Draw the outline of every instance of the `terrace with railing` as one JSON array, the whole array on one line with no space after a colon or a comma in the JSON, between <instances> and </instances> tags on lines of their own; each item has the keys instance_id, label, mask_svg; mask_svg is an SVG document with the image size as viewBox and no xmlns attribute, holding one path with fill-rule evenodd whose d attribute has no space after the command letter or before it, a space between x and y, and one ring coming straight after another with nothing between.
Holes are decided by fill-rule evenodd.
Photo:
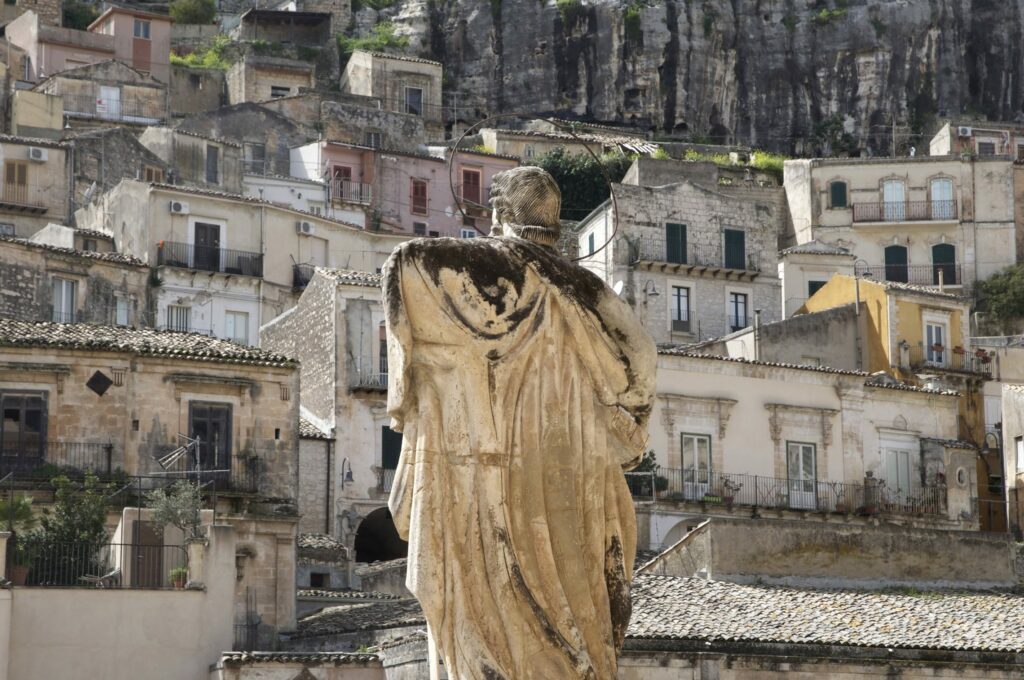
<instances>
[{"instance_id":1,"label":"terrace with railing","mask_svg":"<svg viewBox=\"0 0 1024 680\"><path fill-rule=\"evenodd\" d=\"M858 203L853 204L853 223L871 222L945 221L958 221L957 200L949 200L913 201L901 201Z\"/></svg>"},{"instance_id":2,"label":"terrace with railing","mask_svg":"<svg viewBox=\"0 0 1024 680\"><path fill-rule=\"evenodd\" d=\"M315 265L309 264L293 264L293 287L297 289L302 289L306 287L313 278L315 271Z\"/></svg>"},{"instance_id":3,"label":"terrace with railing","mask_svg":"<svg viewBox=\"0 0 1024 680\"><path fill-rule=\"evenodd\" d=\"M924 286L936 286L940 285L953 286L962 285L962 265L958 262L943 263L916 265L894 264L872 264L858 263L855 267L856 276L866 277L881 281L887 281L905 283Z\"/></svg>"},{"instance_id":4,"label":"terrace with railing","mask_svg":"<svg viewBox=\"0 0 1024 680\"><path fill-rule=\"evenodd\" d=\"M690 502L727 508L738 506L761 509L812 511L842 514L874 515L883 514L944 517L946 513L946 488L935 486L906 491L888 488L881 480L875 485L855 484L804 478L777 478L754 475L661 468L653 472L627 473L627 482L634 498L640 500Z\"/></svg>"},{"instance_id":5,"label":"terrace with railing","mask_svg":"<svg viewBox=\"0 0 1024 680\"><path fill-rule=\"evenodd\" d=\"M30 535L19 540L8 554L8 574L14 584L35 587L61 587L165 589L183 587L187 578L188 556L184 547L179 545L91 542L62 542L50 540L43 535Z\"/></svg>"},{"instance_id":6,"label":"terrace with railing","mask_svg":"<svg viewBox=\"0 0 1024 680\"><path fill-rule=\"evenodd\" d=\"M372 197L372 185L364 183L356 182L339 177L335 177L329 182L330 196L332 201L354 203L367 205L371 203Z\"/></svg>"},{"instance_id":7,"label":"terrace with railing","mask_svg":"<svg viewBox=\"0 0 1024 680\"><path fill-rule=\"evenodd\" d=\"M57 187L52 183L44 185L37 183L27 183L5 182L0 191L0 210L26 214L45 214L57 201L58 205L61 198L54 196L54 191Z\"/></svg>"},{"instance_id":8,"label":"terrace with railing","mask_svg":"<svg viewBox=\"0 0 1024 680\"><path fill-rule=\"evenodd\" d=\"M376 472L377 480L377 491L383 494L390 493L394 480L396 470L391 468L377 468Z\"/></svg>"},{"instance_id":9,"label":"terrace with railing","mask_svg":"<svg viewBox=\"0 0 1024 680\"><path fill-rule=\"evenodd\" d=\"M991 374L991 360L987 352L983 350L974 350L957 347L952 348L940 345L929 347L916 346L900 352L900 367L914 371L932 370L978 374Z\"/></svg>"},{"instance_id":10,"label":"terrace with railing","mask_svg":"<svg viewBox=\"0 0 1024 680\"><path fill-rule=\"evenodd\" d=\"M748 272L761 272L758 253L730 253L722 246L691 243L672 245L664 237L646 236L637 239L635 256L638 261L664 263L692 269L727 269Z\"/></svg>"},{"instance_id":11,"label":"terrace with railing","mask_svg":"<svg viewBox=\"0 0 1024 680\"><path fill-rule=\"evenodd\" d=\"M90 471L98 475L111 475L119 461L115 456L115 446L110 443L46 441L23 442L16 446L4 445L0 452L0 478L10 474L17 479L49 479L62 473L71 471L79 473Z\"/></svg>"},{"instance_id":12,"label":"terrace with railing","mask_svg":"<svg viewBox=\"0 0 1024 680\"><path fill-rule=\"evenodd\" d=\"M204 271L259 277L263 276L263 255L256 252L227 249L210 246L168 241L160 241L157 246L157 265Z\"/></svg>"},{"instance_id":13,"label":"terrace with railing","mask_svg":"<svg viewBox=\"0 0 1024 680\"><path fill-rule=\"evenodd\" d=\"M353 370L350 375L350 387L354 390L381 391L386 391L388 384L388 373L385 371L371 371Z\"/></svg>"},{"instance_id":14,"label":"terrace with railing","mask_svg":"<svg viewBox=\"0 0 1024 680\"><path fill-rule=\"evenodd\" d=\"M146 125L157 125L167 116L164 109L164 92L155 89L153 97L148 99L130 98L105 98L100 96L71 94L60 94L63 101L64 114L69 117L105 120Z\"/></svg>"}]
</instances>

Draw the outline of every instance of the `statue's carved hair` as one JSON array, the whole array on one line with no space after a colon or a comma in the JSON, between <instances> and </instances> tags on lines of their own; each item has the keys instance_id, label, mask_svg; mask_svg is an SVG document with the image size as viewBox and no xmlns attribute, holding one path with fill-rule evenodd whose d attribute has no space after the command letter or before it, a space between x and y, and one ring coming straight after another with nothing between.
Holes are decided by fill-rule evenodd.
<instances>
[{"instance_id":1,"label":"statue's carved hair","mask_svg":"<svg viewBox=\"0 0 1024 680\"><path fill-rule=\"evenodd\" d=\"M525 166L501 172L493 177L491 189L491 203L500 222L512 226L524 237L551 244L557 241L561 228L559 220L561 201L561 194L556 182L549 173L539 167Z\"/></svg>"}]
</instances>

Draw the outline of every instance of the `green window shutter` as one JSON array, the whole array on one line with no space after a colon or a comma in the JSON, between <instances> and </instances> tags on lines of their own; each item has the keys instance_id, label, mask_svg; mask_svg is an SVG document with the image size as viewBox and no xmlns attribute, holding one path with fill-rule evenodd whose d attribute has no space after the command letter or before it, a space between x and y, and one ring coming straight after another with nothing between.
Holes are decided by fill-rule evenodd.
<instances>
[{"instance_id":1,"label":"green window shutter","mask_svg":"<svg viewBox=\"0 0 1024 680\"><path fill-rule=\"evenodd\" d=\"M666 233L666 261L670 263L686 263L686 253L687 249L686 236L686 225L675 223L666 223L665 227Z\"/></svg>"},{"instance_id":2,"label":"green window shutter","mask_svg":"<svg viewBox=\"0 0 1024 680\"><path fill-rule=\"evenodd\" d=\"M726 229L724 233L725 245L725 259L724 264L725 268L742 270L746 270L745 239L745 232L733 229Z\"/></svg>"},{"instance_id":3,"label":"green window shutter","mask_svg":"<svg viewBox=\"0 0 1024 680\"><path fill-rule=\"evenodd\" d=\"M830 187L831 199L830 203L832 208L847 208L847 186L845 182L837 182L839 181L831 183Z\"/></svg>"}]
</instances>

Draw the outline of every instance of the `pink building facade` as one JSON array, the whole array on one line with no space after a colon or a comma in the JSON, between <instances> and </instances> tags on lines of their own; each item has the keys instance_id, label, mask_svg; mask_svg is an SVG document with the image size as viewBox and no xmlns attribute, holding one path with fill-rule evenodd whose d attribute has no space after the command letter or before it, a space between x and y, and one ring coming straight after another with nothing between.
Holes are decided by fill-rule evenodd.
<instances>
[{"instance_id":1,"label":"pink building facade","mask_svg":"<svg viewBox=\"0 0 1024 680\"><path fill-rule=\"evenodd\" d=\"M132 9L117 7L110 7L88 27L90 32L112 36L115 58L139 70L166 84L170 79L170 52L171 20L168 16Z\"/></svg>"},{"instance_id":2,"label":"pink building facade","mask_svg":"<svg viewBox=\"0 0 1024 680\"><path fill-rule=\"evenodd\" d=\"M316 142L292 150L292 175L328 182L330 201L362 206L367 213L366 228L420 236L470 237L488 233L490 225L489 190L495 174L520 165L517 158L460 150L449 168L447 158L451 152L443 149L444 158L420 153L376 149L337 142Z\"/></svg>"}]
</instances>

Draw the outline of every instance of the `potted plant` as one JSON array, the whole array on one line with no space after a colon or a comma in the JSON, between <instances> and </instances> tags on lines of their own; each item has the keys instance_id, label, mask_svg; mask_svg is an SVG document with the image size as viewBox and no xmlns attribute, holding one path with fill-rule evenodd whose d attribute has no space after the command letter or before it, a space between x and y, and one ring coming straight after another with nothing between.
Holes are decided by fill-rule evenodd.
<instances>
[{"instance_id":1,"label":"potted plant","mask_svg":"<svg viewBox=\"0 0 1024 680\"><path fill-rule=\"evenodd\" d=\"M731 509L737 492L742 488L742 484L733 480L729 477L725 477L723 481L723 499L727 509Z\"/></svg>"},{"instance_id":2,"label":"potted plant","mask_svg":"<svg viewBox=\"0 0 1024 680\"><path fill-rule=\"evenodd\" d=\"M944 349L944 345L941 343L934 343L932 346L933 351L938 352L942 352Z\"/></svg>"},{"instance_id":3,"label":"potted plant","mask_svg":"<svg viewBox=\"0 0 1024 680\"><path fill-rule=\"evenodd\" d=\"M33 501L31 497L25 495L17 497L10 497L0 502L0 520L7 531L11 532L9 547L9 565L7 569L7 578L15 585L26 585L29 568L28 556L29 536L25 533L30 530L35 523L35 517L31 507Z\"/></svg>"},{"instance_id":4,"label":"potted plant","mask_svg":"<svg viewBox=\"0 0 1024 680\"><path fill-rule=\"evenodd\" d=\"M177 589L183 589L188 578L188 568L183 566L171 569L169 575L170 581L172 586Z\"/></svg>"}]
</instances>

